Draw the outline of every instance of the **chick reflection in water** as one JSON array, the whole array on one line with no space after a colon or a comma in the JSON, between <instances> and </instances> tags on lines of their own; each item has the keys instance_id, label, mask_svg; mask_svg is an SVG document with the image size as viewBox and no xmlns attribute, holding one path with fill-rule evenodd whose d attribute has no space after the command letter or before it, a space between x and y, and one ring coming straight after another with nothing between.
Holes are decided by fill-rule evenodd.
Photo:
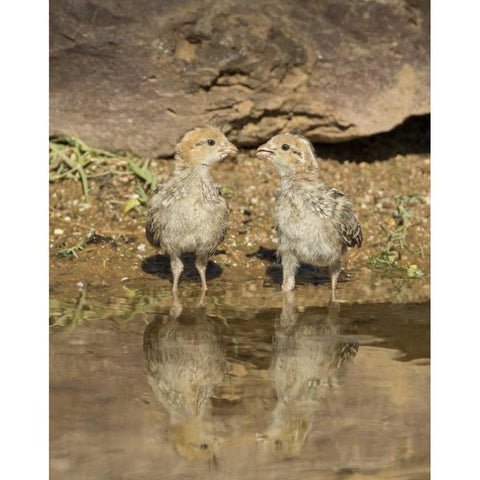
<instances>
[{"instance_id":1,"label":"chick reflection in water","mask_svg":"<svg viewBox=\"0 0 480 480\"><path fill-rule=\"evenodd\" d=\"M358 343L349 342L340 336L342 328L339 321L340 303L330 301L326 318L317 313L309 312L300 313L296 310L294 291L283 293L283 302L281 315L275 326L275 336L273 342L273 354L270 373L277 396L277 402L272 415L272 420L265 434L259 436L259 441L267 443L277 457L284 459L296 457L300 454L312 426L312 420L315 412L327 407L328 396L341 384L347 370L358 350Z\"/></svg>"},{"instance_id":2,"label":"chick reflection in water","mask_svg":"<svg viewBox=\"0 0 480 480\"><path fill-rule=\"evenodd\" d=\"M210 401L215 385L222 381L226 368L226 362L219 335L213 322L207 318L203 296L196 308L183 307L176 295L167 319L156 319L149 324L144 333L144 346L145 368L149 384L155 396L170 415L170 439L176 452L186 460L203 459L215 462L215 449L218 444L214 424L209 415L211 405Z\"/></svg>"}]
</instances>

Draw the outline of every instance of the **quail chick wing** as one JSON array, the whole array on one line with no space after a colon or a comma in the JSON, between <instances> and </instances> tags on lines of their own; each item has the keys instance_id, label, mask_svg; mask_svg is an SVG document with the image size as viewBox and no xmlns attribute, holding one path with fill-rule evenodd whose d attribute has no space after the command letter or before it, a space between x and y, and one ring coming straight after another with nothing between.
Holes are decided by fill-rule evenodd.
<instances>
[{"instance_id":1,"label":"quail chick wing","mask_svg":"<svg viewBox=\"0 0 480 480\"><path fill-rule=\"evenodd\" d=\"M327 195L333 200L332 217L337 226L343 244L348 247L352 247L356 246L360 249L363 239L362 230L357 218L352 209L352 204L348 196L347 196L342 192L334 188L332 188L327 191Z\"/></svg>"}]
</instances>

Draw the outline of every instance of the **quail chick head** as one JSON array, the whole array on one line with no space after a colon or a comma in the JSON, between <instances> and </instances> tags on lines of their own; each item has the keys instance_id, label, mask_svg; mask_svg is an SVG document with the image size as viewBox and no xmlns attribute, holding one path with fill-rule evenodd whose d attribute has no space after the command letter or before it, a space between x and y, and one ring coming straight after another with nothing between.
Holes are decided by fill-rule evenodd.
<instances>
[{"instance_id":1,"label":"quail chick head","mask_svg":"<svg viewBox=\"0 0 480 480\"><path fill-rule=\"evenodd\" d=\"M257 157L260 159L267 159L272 162L280 174L282 178L294 175L308 175L309 173L314 177L318 171L318 166L314 150L310 141L302 135L295 133L284 133L272 137L268 142L257 149Z\"/></svg>"},{"instance_id":2,"label":"quail chick head","mask_svg":"<svg viewBox=\"0 0 480 480\"><path fill-rule=\"evenodd\" d=\"M185 166L199 166L197 165L207 166L225 159L228 155L236 154L238 150L226 137L220 129L212 126L206 126L202 127L197 127L188 131L181 137L176 146L175 158L178 163Z\"/></svg>"},{"instance_id":3,"label":"quail chick head","mask_svg":"<svg viewBox=\"0 0 480 480\"><path fill-rule=\"evenodd\" d=\"M208 166L236 153L237 149L225 136L220 129L210 126L202 126L193 129L185 133L176 145L175 164L172 176L166 181L158 185L148 203L146 223L146 237L153 246L163 249L169 255L173 279L173 290L177 291L179 278L183 270L182 253L195 253L196 257L195 265L200 275L203 290L207 290L206 279L206 267L209 258L224 238L227 227L228 207L225 199L221 197L208 170Z\"/></svg>"},{"instance_id":4,"label":"quail chick head","mask_svg":"<svg viewBox=\"0 0 480 480\"><path fill-rule=\"evenodd\" d=\"M337 279L341 270L341 260L345 254L347 247L362 246L362 231L356 216L353 212L351 201L345 194L333 188L326 188L319 178L317 161L312 144L306 137L297 133L284 133L272 137L268 142L257 149L257 158L270 160L279 172L281 179L281 187L277 190L274 215L279 237L278 255L282 258L283 274L282 290L287 291L293 289L295 284L295 275L300 262L328 267L331 276L332 298L335 299Z\"/></svg>"}]
</instances>

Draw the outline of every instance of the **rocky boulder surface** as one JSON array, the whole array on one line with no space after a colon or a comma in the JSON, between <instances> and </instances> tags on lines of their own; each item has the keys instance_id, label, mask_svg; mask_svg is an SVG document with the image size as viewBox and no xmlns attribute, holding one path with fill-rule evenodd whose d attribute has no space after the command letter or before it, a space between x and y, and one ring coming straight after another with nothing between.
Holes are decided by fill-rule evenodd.
<instances>
[{"instance_id":1,"label":"rocky boulder surface","mask_svg":"<svg viewBox=\"0 0 480 480\"><path fill-rule=\"evenodd\" d=\"M229 122L225 129L232 141L243 147L257 146L274 134L286 129L297 129L316 142L339 142L390 130L411 116L429 113L430 13L428 0L264 0L170 0L53 0L50 4L50 134L62 133L77 136L94 147L128 151L145 156L168 156L173 154L175 142L181 133L197 124Z\"/></svg>"}]
</instances>

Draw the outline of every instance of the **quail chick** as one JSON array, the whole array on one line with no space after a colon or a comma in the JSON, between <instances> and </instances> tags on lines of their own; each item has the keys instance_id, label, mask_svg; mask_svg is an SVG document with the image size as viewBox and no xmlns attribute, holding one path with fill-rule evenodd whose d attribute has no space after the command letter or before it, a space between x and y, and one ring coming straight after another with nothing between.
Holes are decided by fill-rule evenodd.
<instances>
[{"instance_id":1,"label":"quail chick","mask_svg":"<svg viewBox=\"0 0 480 480\"><path fill-rule=\"evenodd\" d=\"M208 318L203 296L195 308L184 307L175 293L173 303L167 319L156 314L145 329L143 342L146 375L153 394L166 410L170 418L170 439L177 454L189 460L199 459L209 460L214 458L217 441L217 425L211 415L211 400L215 386L221 383L227 371L227 364L219 329L216 323Z\"/></svg>"},{"instance_id":2,"label":"quail chick","mask_svg":"<svg viewBox=\"0 0 480 480\"><path fill-rule=\"evenodd\" d=\"M362 246L362 231L348 197L334 188L326 188L319 178L317 162L312 144L306 137L297 133L284 133L272 137L268 142L257 149L257 158L271 160L281 176L281 187L277 190L274 215L279 237L278 254L281 258L283 269L282 291L288 291L294 288L296 272L300 262L328 267L331 278L332 299L335 299L336 286L341 267L341 259L345 255L347 247Z\"/></svg>"},{"instance_id":3,"label":"quail chick","mask_svg":"<svg viewBox=\"0 0 480 480\"><path fill-rule=\"evenodd\" d=\"M272 420L264 436L260 436L279 458L291 458L299 455L312 427L315 413L323 411L328 412L330 395L341 386L356 355L359 347L358 343L341 340L342 328L340 318L340 305L336 302L329 302L327 315L314 310L299 312L296 305L294 291L283 293L282 312L275 324L275 334L273 338L272 359L269 371L276 394L277 402L272 414Z\"/></svg>"},{"instance_id":4,"label":"quail chick","mask_svg":"<svg viewBox=\"0 0 480 480\"><path fill-rule=\"evenodd\" d=\"M203 290L207 290L206 277L206 268L208 260L226 234L228 211L227 203L220 195L209 173L209 165L220 161L237 152L237 148L229 142L220 129L210 126L204 126L195 128L185 133L176 146L174 171L170 179L158 185L148 203L146 223L146 235L149 242L154 246L162 249L169 255L173 277L173 291L177 291L179 278L183 270L183 263L180 256L184 253L196 253L195 265L200 275Z\"/></svg>"}]
</instances>

